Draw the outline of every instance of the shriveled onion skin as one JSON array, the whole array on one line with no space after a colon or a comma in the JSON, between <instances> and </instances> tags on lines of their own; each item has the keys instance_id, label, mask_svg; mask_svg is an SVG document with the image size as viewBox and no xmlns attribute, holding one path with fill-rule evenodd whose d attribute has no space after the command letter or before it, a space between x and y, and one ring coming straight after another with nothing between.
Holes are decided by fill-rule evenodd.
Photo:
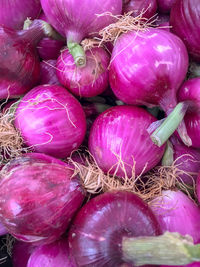
<instances>
[{"instance_id":1,"label":"shriveled onion skin","mask_svg":"<svg viewBox=\"0 0 200 267\"><path fill-rule=\"evenodd\" d=\"M157 4L156 0L132 0L127 3L125 2L123 6L123 13L126 13L131 11L134 13L130 14L135 17L140 15L141 11L142 13L142 17L149 18L150 18L154 15L155 15L157 8Z\"/></svg>"},{"instance_id":2,"label":"shriveled onion skin","mask_svg":"<svg viewBox=\"0 0 200 267\"><path fill-rule=\"evenodd\" d=\"M69 155L74 150L80 146L85 136L86 130L86 121L84 112L79 102L63 87L55 85L42 85L32 89L32 90L23 97L17 108L15 116L15 126L20 132L26 145L32 146L35 152L45 153L58 158L63 158Z\"/></svg>"},{"instance_id":3,"label":"shriveled onion skin","mask_svg":"<svg viewBox=\"0 0 200 267\"><path fill-rule=\"evenodd\" d=\"M56 66L56 70L57 76L61 84L64 86L75 95L81 97L91 97L96 96L102 93L108 86L108 67L110 59L108 54L104 49L99 47L100 48L94 48L86 51L86 66L82 68L78 68L75 64L72 56L67 49L63 51L57 61Z\"/></svg>"},{"instance_id":4,"label":"shriveled onion skin","mask_svg":"<svg viewBox=\"0 0 200 267\"><path fill-rule=\"evenodd\" d=\"M92 0L72 0L41 0L41 4L45 14L49 21L52 26L61 34L65 37L73 37L73 41L79 42L85 37L92 33L96 33L101 29L114 21L113 17L108 15L108 16L99 17L97 16L106 12L110 12L114 15L121 14L122 8L122 0Z\"/></svg>"},{"instance_id":5,"label":"shriveled onion skin","mask_svg":"<svg viewBox=\"0 0 200 267\"><path fill-rule=\"evenodd\" d=\"M148 133L147 129L152 122L156 120L154 117L145 110L139 107L129 106L117 106L109 109L99 115L94 122L91 129L89 139L89 149L101 169L106 172L114 173L117 167L117 163L123 162L126 174L131 177L134 164L134 159L136 163L135 168L135 174L138 175L144 170L146 172L155 166L161 160L165 147L166 146L158 147L152 142ZM124 171L121 164L115 175L124 176Z\"/></svg>"},{"instance_id":6,"label":"shriveled onion skin","mask_svg":"<svg viewBox=\"0 0 200 267\"><path fill-rule=\"evenodd\" d=\"M154 215L146 203L145 203L138 197L132 193L124 191L112 191L100 195L92 199L86 204L81 209L78 213L73 222L69 232L69 241L70 253L73 255L78 266L97 267L114 267L112 266L118 267L123 265L128 266L135 266L124 262L121 248L122 238L125 236L131 237L146 236L155 236L160 234L160 227L157 222Z\"/></svg>"},{"instance_id":7,"label":"shriveled onion skin","mask_svg":"<svg viewBox=\"0 0 200 267\"><path fill-rule=\"evenodd\" d=\"M199 25L200 17L200 4L199 0L177 0L173 6L172 6L170 14L170 25L172 26L171 31L177 35L182 39L186 46L191 57L198 62L200 62L200 23Z\"/></svg>"},{"instance_id":8,"label":"shriveled onion skin","mask_svg":"<svg viewBox=\"0 0 200 267\"><path fill-rule=\"evenodd\" d=\"M186 75L188 66L188 55L184 44L178 37L165 30L157 29L152 28L142 32L129 32L124 34L119 37L112 52L111 63L109 72L110 84L115 95L126 104L154 106L159 105L166 111L172 108L176 105L176 93Z\"/></svg>"},{"instance_id":9,"label":"shriveled onion skin","mask_svg":"<svg viewBox=\"0 0 200 267\"><path fill-rule=\"evenodd\" d=\"M188 80L183 83L178 92L177 97L179 102L185 101L186 102L188 101L190 104L186 114L184 117L185 124L187 129L187 132L192 141L192 146L198 148L200 148L200 111L199 113L200 107L200 78L194 78L189 80Z\"/></svg>"},{"instance_id":10,"label":"shriveled onion skin","mask_svg":"<svg viewBox=\"0 0 200 267\"><path fill-rule=\"evenodd\" d=\"M6 27L8 27L14 29L21 30L23 27L24 22L28 17L32 19L38 18L41 10L40 0L1 0L0 3L0 11L1 9L0 16L0 24Z\"/></svg>"},{"instance_id":11,"label":"shriveled onion skin","mask_svg":"<svg viewBox=\"0 0 200 267\"><path fill-rule=\"evenodd\" d=\"M22 241L37 244L37 245L50 243L58 239L66 230L73 216L82 203L84 198L85 193L81 186L79 179L77 176L72 179L73 171L71 168L67 168L62 165L38 162L30 163L25 163L16 166L15 161L13 161L8 166L7 172L5 166L0 185L0 219L9 232L16 238Z\"/></svg>"},{"instance_id":12,"label":"shriveled onion skin","mask_svg":"<svg viewBox=\"0 0 200 267\"><path fill-rule=\"evenodd\" d=\"M29 258L27 265L27 267L40 267L38 266L45 267L78 267L75 263L73 257L69 255L69 246L68 241L65 237L61 239L56 241L50 244L44 245L39 247L35 249Z\"/></svg>"}]
</instances>

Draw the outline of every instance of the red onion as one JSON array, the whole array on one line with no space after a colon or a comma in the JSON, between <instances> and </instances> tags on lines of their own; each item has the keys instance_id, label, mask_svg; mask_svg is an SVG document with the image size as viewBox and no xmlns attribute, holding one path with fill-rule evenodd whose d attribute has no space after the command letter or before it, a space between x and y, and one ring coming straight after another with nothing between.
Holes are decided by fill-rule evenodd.
<instances>
[{"instance_id":1,"label":"red onion","mask_svg":"<svg viewBox=\"0 0 200 267\"><path fill-rule=\"evenodd\" d=\"M154 200L150 202L150 206L156 216L159 223L163 231L177 232L183 235L187 234L191 236L196 244L200 242L200 234L199 230L200 226L200 210L194 202L186 195L182 192L178 190L176 191L168 190L162 192L162 196L154 198Z\"/></svg>"},{"instance_id":2,"label":"red onion","mask_svg":"<svg viewBox=\"0 0 200 267\"><path fill-rule=\"evenodd\" d=\"M172 29L171 30L182 39L186 46L191 57L196 61L200 62L200 26L199 22L200 18L200 4L199 0L177 0L174 4L171 9L170 16L170 25L172 25Z\"/></svg>"},{"instance_id":3,"label":"red onion","mask_svg":"<svg viewBox=\"0 0 200 267\"><path fill-rule=\"evenodd\" d=\"M1 52L0 57L1 64L0 73L0 99L9 97L12 98L19 97L30 89L37 84L39 76L40 66L39 60L35 48L38 42L46 35L47 31L51 32L50 26L44 22L36 19L28 30L17 31L6 28L0 27L0 48Z\"/></svg>"},{"instance_id":4,"label":"red onion","mask_svg":"<svg viewBox=\"0 0 200 267\"><path fill-rule=\"evenodd\" d=\"M101 169L105 172L110 172L110 174L114 174L121 176L127 175L130 177L133 175L132 170L133 172L134 161L136 162L135 169L135 174L137 175L144 171L146 172L155 166L160 160L164 152L165 146L160 147L160 148L153 144L147 131L150 124L156 120L154 117L145 110L139 107L129 106L116 106L107 110L98 116L91 129L89 139L89 149Z\"/></svg>"},{"instance_id":5,"label":"red onion","mask_svg":"<svg viewBox=\"0 0 200 267\"><path fill-rule=\"evenodd\" d=\"M75 263L73 259L74 258L69 255L69 249L68 240L63 238L63 239L56 241L53 243L41 246L35 249L29 258L27 265L27 267L40 267L38 266L47 267L78 267Z\"/></svg>"},{"instance_id":6,"label":"red onion","mask_svg":"<svg viewBox=\"0 0 200 267\"><path fill-rule=\"evenodd\" d=\"M78 213L73 222L69 232L69 245L72 256L73 255L78 266L107 266L105 267L114 266L122 266L123 263L131 263L125 259L122 245L122 237L154 236L160 234L159 226L156 221L153 214L146 204L142 200L132 193L123 191L114 191L102 194L92 199L86 204L81 209Z\"/></svg>"},{"instance_id":7,"label":"red onion","mask_svg":"<svg viewBox=\"0 0 200 267\"><path fill-rule=\"evenodd\" d=\"M41 10L40 0L23 0L23 2L20 0L1 0L0 3L0 11L1 9L0 16L0 24L4 26L9 28L21 30L23 27L24 22L27 18L28 17L32 19L38 18Z\"/></svg>"},{"instance_id":8,"label":"red onion","mask_svg":"<svg viewBox=\"0 0 200 267\"><path fill-rule=\"evenodd\" d=\"M167 166L169 161L170 161L170 166L172 163L176 163L175 164L179 170L180 171L178 176L177 179L179 179L186 184L192 185L196 182L197 176L200 170L200 150L192 147L187 147L174 136L173 135L170 139L170 140L172 144L171 151L167 157L164 156L162 160L163 165Z\"/></svg>"},{"instance_id":9,"label":"red onion","mask_svg":"<svg viewBox=\"0 0 200 267\"><path fill-rule=\"evenodd\" d=\"M41 0L41 4L44 11L51 25L62 35L67 38L67 44L70 52L74 58L75 62L78 66L85 66L85 57L84 52L82 48L79 44L81 40L88 36L92 34L98 34L99 30L100 30L114 21L114 18L110 15L103 15L99 17L97 16L106 12L110 12L114 15L120 14L122 10L122 0L92 0L94 1L86 0L82 0L81 2L78 0L68 1L70 0Z\"/></svg>"},{"instance_id":10,"label":"red onion","mask_svg":"<svg viewBox=\"0 0 200 267\"><path fill-rule=\"evenodd\" d=\"M13 267L27 267L28 260L31 254L35 249L36 247L31 244L19 241L16 241L14 244L12 252L12 259Z\"/></svg>"},{"instance_id":11,"label":"red onion","mask_svg":"<svg viewBox=\"0 0 200 267\"><path fill-rule=\"evenodd\" d=\"M42 61L40 64L40 84L47 84L60 85L60 84L56 75L56 60L48 60L46 61Z\"/></svg>"},{"instance_id":12,"label":"red onion","mask_svg":"<svg viewBox=\"0 0 200 267\"><path fill-rule=\"evenodd\" d=\"M176 93L186 75L188 66L188 57L186 49L182 41L176 36L164 30L151 28L142 32L129 32L120 36L116 43L111 57L110 74L110 84L113 91L118 98L127 104L153 106L160 105L163 110L168 114L176 104Z\"/></svg>"},{"instance_id":13,"label":"red onion","mask_svg":"<svg viewBox=\"0 0 200 267\"><path fill-rule=\"evenodd\" d=\"M70 92L77 96L82 97L91 97L96 96L102 93L108 86L108 67L110 59L106 51L99 47L97 48L93 48L86 51L86 64L83 68L78 68L75 64L72 56L67 49L62 51L60 56L57 61L56 67L57 71L57 76L61 84L67 88Z\"/></svg>"},{"instance_id":14,"label":"red onion","mask_svg":"<svg viewBox=\"0 0 200 267\"><path fill-rule=\"evenodd\" d=\"M38 52L41 59L42 58L44 60L48 60L52 59L56 60L60 54L61 47L62 48L65 44L65 43L62 39L58 40L52 39L53 38L44 37L39 43L37 47ZM49 22L45 14L43 13L42 13L39 18L42 20L46 21L48 24Z\"/></svg>"},{"instance_id":15,"label":"red onion","mask_svg":"<svg viewBox=\"0 0 200 267\"><path fill-rule=\"evenodd\" d=\"M22 98L16 110L15 117L15 126L20 132L26 145L31 146L35 152L41 152L59 158L63 158L69 155L74 150L80 146L85 136L86 128L86 121L84 112L80 104L67 90L60 86L54 85L42 85L33 89Z\"/></svg>"},{"instance_id":16,"label":"red onion","mask_svg":"<svg viewBox=\"0 0 200 267\"><path fill-rule=\"evenodd\" d=\"M58 164L64 166L68 166L68 164L63 161L53 157L47 155L42 153L25 153L27 154L23 154L20 158L19 156L19 164L23 164L22 163L27 161L32 163L36 162L49 163ZM16 164L18 161L17 157L15 160Z\"/></svg>"},{"instance_id":17,"label":"red onion","mask_svg":"<svg viewBox=\"0 0 200 267\"><path fill-rule=\"evenodd\" d=\"M140 15L142 12L142 17L145 18L150 18L154 15L155 15L157 8L157 4L156 0L132 0L123 5L123 13L127 13L128 12L133 11L132 16L136 17Z\"/></svg>"},{"instance_id":18,"label":"red onion","mask_svg":"<svg viewBox=\"0 0 200 267\"><path fill-rule=\"evenodd\" d=\"M22 164L19 165L19 158L16 165L15 159L3 168L1 175L2 175L0 186L0 219L8 231L10 233L19 240L26 242L37 244L45 244L50 243L56 240L64 233L77 209L79 208L83 201L85 193L80 183L78 176L72 177L74 171L70 168L54 163L46 163L39 161L30 162L26 161L22 157Z\"/></svg>"},{"instance_id":19,"label":"red onion","mask_svg":"<svg viewBox=\"0 0 200 267\"><path fill-rule=\"evenodd\" d=\"M184 82L180 88L178 92L177 97L179 102L182 102L185 107L188 107L186 115L184 116L184 120L186 127L188 136L189 136L192 142L192 146L198 148L200 148L200 115L199 111L200 105L200 78L195 78Z\"/></svg>"},{"instance_id":20,"label":"red onion","mask_svg":"<svg viewBox=\"0 0 200 267\"><path fill-rule=\"evenodd\" d=\"M1 222L0 224L0 236L2 236L9 233L8 232L7 230Z\"/></svg>"},{"instance_id":21,"label":"red onion","mask_svg":"<svg viewBox=\"0 0 200 267\"><path fill-rule=\"evenodd\" d=\"M157 0L158 8L159 12L162 13L170 13L170 11L172 7L176 0Z\"/></svg>"},{"instance_id":22,"label":"red onion","mask_svg":"<svg viewBox=\"0 0 200 267\"><path fill-rule=\"evenodd\" d=\"M200 259L199 252L199 245L194 246L191 241L188 250L187 243L189 241L181 237L181 240L177 234L166 233L160 236L160 228L152 212L146 203L145 203L138 197L131 192L119 191L112 191L100 195L92 199L83 206L76 215L69 232L69 241L70 253L75 259L77 266L98 267L142 266L146 264L154 265L167 264L185 264ZM190 255L195 252L194 256Z\"/></svg>"}]
</instances>

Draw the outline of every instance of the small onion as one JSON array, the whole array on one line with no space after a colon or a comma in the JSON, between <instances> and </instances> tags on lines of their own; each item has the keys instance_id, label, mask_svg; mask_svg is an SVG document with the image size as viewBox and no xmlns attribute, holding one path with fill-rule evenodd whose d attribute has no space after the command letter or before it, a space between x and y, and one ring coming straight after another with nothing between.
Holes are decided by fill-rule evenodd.
<instances>
[{"instance_id":1,"label":"small onion","mask_svg":"<svg viewBox=\"0 0 200 267\"><path fill-rule=\"evenodd\" d=\"M108 67L110 58L106 51L102 48L93 48L86 51L86 64L83 68L78 68L75 64L72 56L67 49L62 51L57 61L56 68L57 72L57 76L61 84L65 87L72 93L77 96L82 97L91 97L96 96L100 94L105 91L108 86Z\"/></svg>"}]
</instances>

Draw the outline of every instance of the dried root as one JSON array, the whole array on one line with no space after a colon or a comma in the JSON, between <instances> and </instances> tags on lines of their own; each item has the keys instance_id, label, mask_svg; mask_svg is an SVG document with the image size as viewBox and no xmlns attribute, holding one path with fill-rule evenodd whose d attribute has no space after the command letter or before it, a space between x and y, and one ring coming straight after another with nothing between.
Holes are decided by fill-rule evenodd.
<instances>
[{"instance_id":1,"label":"dried root","mask_svg":"<svg viewBox=\"0 0 200 267\"><path fill-rule=\"evenodd\" d=\"M149 202L156 197L162 196L162 190L174 190L178 188L188 194L188 195L192 200L194 197L194 193L195 183L191 173L183 171L179 168L181 164L177 164L177 160L173 162L172 166L158 166L153 169L147 173L143 175L145 167L143 171L140 175L136 176L135 173L135 160L132 167L132 176L128 177L125 169L125 165L122 165L122 161L119 161L115 167L115 172L112 176L109 172L105 174L100 168L94 158L89 153L89 156L85 156L84 161L86 163L79 163L72 160L72 158L69 158L69 161L74 165L75 169L75 175L79 174L88 193L92 194L96 194L108 191L115 190L123 190L133 192L145 201ZM184 183L181 178L181 174L186 174L192 179L193 183L191 186ZM117 171L121 167L124 171L124 176L120 178L116 175Z\"/></svg>"},{"instance_id":2,"label":"dried root","mask_svg":"<svg viewBox=\"0 0 200 267\"><path fill-rule=\"evenodd\" d=\"M154 27L154 24L157 19L156 16L151 17L153 18L148 19L143 17L143 16L146 11L147 10L143 10L139 15L135 17L131 16L133 12L134 11L131 11L123 15L118 15L114 16L112 13L108 12L98 15L99 16L111 16L115 18L116 22L109 25L104 28L99 32L101 43L106 42L111 42L115 43L118 38L122 33L126 33L130 31L137 31L135 32L143 31L147 30L149 28Z\"/></svg>"},{"instance_id":3,"label":"dried root","mask_svg":"<svg viewBox=\"0 0 200 267\"><path fill-rule=\"evenodd\" d=\"M2 238L2 240L3 246L1 247L2 251L5 247L6 249L6 250L9 256L12 257L12 253L14 244L16 240L12 235L8 234L7 234L5 238Z\"/></svg>"}]
</instances>

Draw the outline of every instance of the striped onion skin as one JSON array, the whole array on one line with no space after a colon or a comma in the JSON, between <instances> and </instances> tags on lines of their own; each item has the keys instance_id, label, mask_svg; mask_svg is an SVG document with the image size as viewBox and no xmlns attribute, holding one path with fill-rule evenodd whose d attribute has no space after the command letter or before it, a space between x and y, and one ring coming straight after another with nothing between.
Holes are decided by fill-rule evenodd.
<instances>
[{"instance_id":1,"label":"striped onion skin","mask_svg":"<svg viewBox=\"0 0 200 267\"><path fill-rule=\"evenodd\" d=\"M135 173L136 175L140 174L143 170L145 168L144 172L146 172L158 164L164 152L165 144L160 148L153 144L147 131L147 129L152 122L157 121L154 117L141 107L131 106L117 106L109 109L99 115L92 126L89 138L89 151L94 157L98 165L104 172L108 172L110 169L110 174L114 174L120 159L124 164L125 172L130 177L132 176L133 164L133 158L136 162L135 169ZM115 174L121 177L125 175L123 167L120 167Z\"/></svg>"},{"instance_id":2,"label":"striped onion skin","mask_svg":"<svg viewBox=\"0 0 200 267\"><path fill-rule=\"evenodd\" d=\"M86 121L83 109L79 102L65 89L63 87L55 85L42 85L34 88L23 97L17 108L15 116L15 127L19 130L26 145L32 147L35 152L45 153L53 157L63 158L69 155L74 150L80 146L85 136L86 128Z\"/></svg>"}]
</instances>

